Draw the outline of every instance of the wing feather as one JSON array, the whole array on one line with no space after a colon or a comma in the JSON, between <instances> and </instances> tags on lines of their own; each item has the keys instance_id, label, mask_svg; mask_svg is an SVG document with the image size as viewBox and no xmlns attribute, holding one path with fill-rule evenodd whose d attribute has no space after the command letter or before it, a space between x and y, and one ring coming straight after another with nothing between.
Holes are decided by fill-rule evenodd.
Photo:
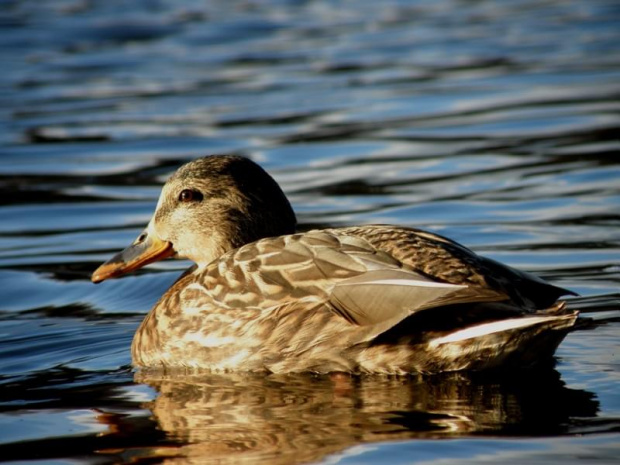
<instances>
[{"instance_id":1,"label":"wing feather","mask_svg":"<svg viewBox=\"0 0 620 465\"><path fill-rule=\"evenodd\" d=\"M244 305L266 309L285 304L291 300L310 299L314 302L322 302L337 315L352 324L360 326L377 325L386 329L416 312L453 304L507 300L506 294L493 289L481 287L469 282L451 283L415 271L388 253L374 248L366 239L347 235L339 236L333 232L316 231L307 233L259 240L228 254L215 264L205 269L205 290L214 300L226 305ZM246 294L241 300L240 294Z\"/></svg>"},{"instance_id":2,"label":"wing feather","mask_svg":"<svg viewBox=\"0 0 620 465\"><path fill-rule=\"evenodd\" d=\"M375 270L343 281L334 286L329 298L332 305L337 313L355 325L375 325L390 320L397 322L416 312L442 306L464 303L498 301L505 299L505 295L489 290L473 289L466 285L458 285L435 281L413 272L402 270Z\"/></svg>"}]
</instances>

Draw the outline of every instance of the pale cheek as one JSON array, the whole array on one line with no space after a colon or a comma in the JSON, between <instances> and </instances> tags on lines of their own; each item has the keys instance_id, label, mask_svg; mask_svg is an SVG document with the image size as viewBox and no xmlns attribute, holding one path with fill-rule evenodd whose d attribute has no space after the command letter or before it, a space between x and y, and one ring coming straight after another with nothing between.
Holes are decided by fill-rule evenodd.
<instances>
[{"instance_id":1,"label":"pale cheek","mask_svg":"<svg viewBox=\"0 0 620 465\"><path fill-rule=\"evenodd\" d=\"M216 235L207 236L185 235L181 235L175 244L175 248L180 258L186 258L191 260L199 265L205 265L222 255L225 251Z\"/></svg>"},{"instance_id":2,"label":"pale cheek","mask_svg":"<svg viewBox=\"0 0 620 465\"><path fill-rule=\"evenodd\" d=\"M189 245L191 245L191 237L189 237L187 232L191 230L193 225L188 219L184 209L178 208L171 213L157 222L156 227L160 239L168 241L173 243L178 253Z\"/></svg>"},{"instance_id":3,"label":"pale cheek","mask_svg":"<svg viewBox=\"0 0 620 465\"><path fill-rule=\"evenodd\" d=\"M157 222L156 227L159 238L172 243L179 259L183 258L191 260L199 265L206 265L226 252L229 247L226 238L213 231L208 221L197 221L196 212L179 207L163 220Z\"/></svg>"}]
</instances>

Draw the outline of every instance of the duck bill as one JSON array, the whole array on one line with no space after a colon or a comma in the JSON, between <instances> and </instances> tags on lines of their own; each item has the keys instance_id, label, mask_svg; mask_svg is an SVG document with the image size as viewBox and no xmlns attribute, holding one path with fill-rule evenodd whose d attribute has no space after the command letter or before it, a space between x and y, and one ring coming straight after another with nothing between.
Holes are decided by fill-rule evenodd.
<instances>
[{"instance_id":1,"label":"duck bill","mask_svg":"<svg viewBox=\"0 0 620 465\"><path fill-rule=\"evenodd\" d=\"M98 283L108 279L118 277L152 263L172 256L175 254L172 243L161 240L144 232L135 242L125 249L114 256L95 270L91 277L92 283Z\"/></svg>"}]
</instances>

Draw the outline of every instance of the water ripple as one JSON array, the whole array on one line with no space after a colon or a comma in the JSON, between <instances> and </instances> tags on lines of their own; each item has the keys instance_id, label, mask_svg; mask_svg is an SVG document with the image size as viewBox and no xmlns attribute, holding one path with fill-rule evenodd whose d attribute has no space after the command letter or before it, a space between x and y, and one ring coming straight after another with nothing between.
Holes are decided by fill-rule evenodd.
<instances>
[{"instance_id":1,"label":"water ripple","mask_svg":"<svg viewBox=\"0 0 620 465\"><path fill-rule=\"evenodd\" d=\"M620 170L618 160L620 145L620 9L614 0L529 1L343 2L311 1L107 2L26 0L3 3L0 9L0 55L7 71L0 74L0 397L0 454L5 460L70 459L123 462L231 453L236 458L274 464L276 450L286 450L285 463L303 459L323 463L379 463L388 453L395 463L449 458L466 464L483 460L569 462L586 452L598 461L614 462L619 425L617 341L617 294L620 287ZM498 260L526 269L582 294L583 326L559 347L557 367L523 383L474 379L421 383L411 380L359 380L358 384L328 379L208 379L188 387L180 380L134 380L128 370L130 339L138 321L189 263L163 262L125 279L94 286L88 279L95 266L134 239L148 221L163 182L180 164L202 155L222 152L248 155L270 171L290 197L303 228L369 223L392 223L431 229ZM436 437L454 438L437 448Z\"/></svg>"}]
</instances>

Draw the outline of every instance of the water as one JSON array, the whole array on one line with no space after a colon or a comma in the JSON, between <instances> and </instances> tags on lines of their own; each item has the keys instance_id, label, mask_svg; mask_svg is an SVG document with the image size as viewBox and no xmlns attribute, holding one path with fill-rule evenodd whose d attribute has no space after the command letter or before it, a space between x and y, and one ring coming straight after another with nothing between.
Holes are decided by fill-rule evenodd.
<instances>
[{"instance_id":1,"label":"water","mask_svg":"<svg viewBox=\"0 0 620 465\"><path fill-rule=\"evenodd\" d=\"M433 2L209 1L0 1L0 303L0 460L81 463L153 462L378 464L383 463L616 463L620 455L619 337L620 333L620 9L616 1L437 1ZM151 216L162 182L182 163L203 154L221 152L239 153L252 157L272 173L290 197L303 228L371 223L392 223L429 229L456 239L483 254L532 272L583 295L587 321L559 346L556 366L506 377L453 375L419 378L216 375L192 379L132 373L128 345L142 317L188 263L157 263L133 276L95 286L88 279L96 266L134 239Z\"/></svg>"}]
</instances>

